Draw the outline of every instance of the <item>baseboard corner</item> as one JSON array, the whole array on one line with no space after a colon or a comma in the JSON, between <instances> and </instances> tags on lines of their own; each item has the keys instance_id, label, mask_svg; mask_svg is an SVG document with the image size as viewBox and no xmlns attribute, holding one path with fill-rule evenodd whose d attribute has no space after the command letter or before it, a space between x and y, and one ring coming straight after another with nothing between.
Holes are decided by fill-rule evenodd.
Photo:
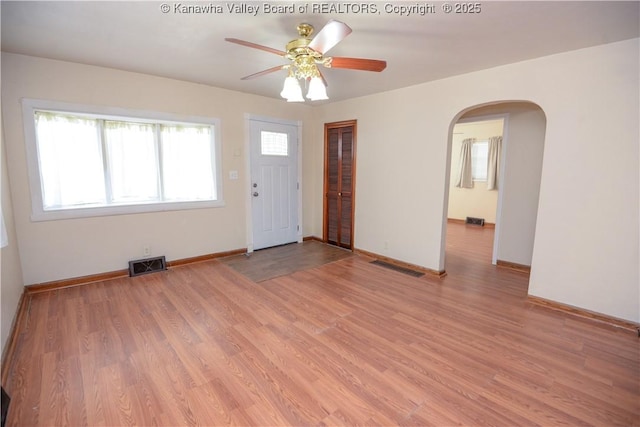
<instances>
[{"instance_id":1,"label":"baseboard corner","mask_svg":"<svg viewBox=\"0 0 640 427\"><path fill-rule=\"evenodd\" d=\"M529 265L520 264L508 261L501 260L497 260L495 264L499 267L505 268L524 273L530 274L531 270L531 266Z\"/></svg>"},{"instance_id":2,"label":"baseboard corner","mask_svg":"<svg viewBox=\"0 0 640 427\"><path fill-rule=\"evenodd\" d=\"M26 290L23 290L18 302L17 310L11 325L9 335L4 347L1 358L1 377L0 379L3 387L7 385L8 377L11 367L11 363L14 359L14 355L17 344L19 331L23 330L23 325L28 314L28 307L31 296L27 294Z\"/></svg>"},{"instance_id":3,"label":"baseboard corner","mask_svg":"<svg viewBox=\"0 0 640 427\"><path fill-rule=\"evenodd\" d=\"M640 336L640 323L627 320L581 308L536 296L532 295L527 295L527 301L532 304L558 311L571 315L596 322L607 324L607 325L633 332Z\"/></svg>"}]
</instances>

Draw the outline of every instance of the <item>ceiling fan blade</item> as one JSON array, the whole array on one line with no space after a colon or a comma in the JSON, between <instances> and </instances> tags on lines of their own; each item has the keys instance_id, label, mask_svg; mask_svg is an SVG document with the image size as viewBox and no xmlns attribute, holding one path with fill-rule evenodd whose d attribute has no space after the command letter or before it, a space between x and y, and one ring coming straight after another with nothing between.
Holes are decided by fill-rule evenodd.
<instances>
[{"instance_id":1,"label":"ceiling fan blade","mask_svg":"<svg viewBox=\"0 0 640 427\"><path fill-rule=\"evenodd\" d=\"M226 41L244 46L253 48L261 50L268 52L273 53L280 56L285 56L286 52L265 46L242 40L234 38L225 38Z\"/></svg>"},{"instance_id":2,"label":"ceiling fan blade","mask_svg":"<svg viewBox=\"0 0 640 427\"><path fill-rule=\"evenodd\" d=\"M247 80L259 77L268 74L281 70L289 66L290 65L281 65L279 66L274 67L246 76L241 78L241 80Z\"/></svg>"},{"instance_id":3,"label":"ceiling fan blade","mask_svg":"<svg viewBox=\"0 0 640 427\"><path fill-rule=\"evenodd\" d=\"M309 47L314 50L323 54L328 51L351 33L352 29L347 25L339 21L334 20L330 20L310 42Z\"/></svg>"},{"instance_id":4,"label":"ceiling fan blade","mask_svg":"<svg viewBox=\"0 0 640 427\"><path fill-rule=\"evenodd\" d=\"M337 68L358 70L380 72L384 70L387 64L386 61L370 59L355 58L341 57L332 57L329 67L333 68Z\"/></svg>"}]
</instances>

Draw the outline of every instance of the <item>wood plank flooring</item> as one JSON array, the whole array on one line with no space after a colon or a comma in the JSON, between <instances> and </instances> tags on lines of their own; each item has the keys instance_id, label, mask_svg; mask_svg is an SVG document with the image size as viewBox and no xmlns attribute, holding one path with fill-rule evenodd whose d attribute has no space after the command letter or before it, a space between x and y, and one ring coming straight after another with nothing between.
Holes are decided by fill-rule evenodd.
<instances>
[{"instance_id":1,"label":"wood plank flooring","mask_svg":"<svg viewBox=\"0 0 640 427\"><path fill-rule=\"evenodd\" d=\"M20 334L6 389L12 397L8 426L66 425L116 426L133 425L262 425L400 425L405 426L640 425L640 341L633 333L537 306L526 302L527 275L489 265L492 231L449 224L447 277L440 279L428 277L416 278L370 264L367 257L356 256L257 283L217 260L174 268L162 273L103 282L33 295L29 304L28 320Z\"/></svg>"}]
</instances>

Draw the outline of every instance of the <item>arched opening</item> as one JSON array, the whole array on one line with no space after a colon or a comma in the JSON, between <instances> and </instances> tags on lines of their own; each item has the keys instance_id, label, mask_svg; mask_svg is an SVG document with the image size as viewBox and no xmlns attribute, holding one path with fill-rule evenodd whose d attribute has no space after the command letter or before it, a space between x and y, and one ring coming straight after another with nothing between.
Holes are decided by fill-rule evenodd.
<instances>
[{"instance_id":1,"label":"arched opening","mask_svg":"<svg viewBox=\"0 0 640 427\"><path fill-rule=\"evenodd\" d=\"M451 122L449 140L450 161L447 170L447 182L443 236L441 254L445 270L456 268L447 261L447 247L452 230L465 231L461 227L481 227L477 225L465 225L466 217L479 218L486 216L482 242L478 245L487 245L487 235L491 240L490 254L481 261L527 271L531 268L541 178L546 122L544 111L537 104L527 101L500 101L468 107L455 116ZM502 136L502 143L498 153L495 188L490 188L486 181L486 171L474 171L471 184L460 185L459 178L462 140L467 140L466 147L475 144L473 160L480 166L484 160L481 153L486 147L485 142L493 136ZM474 233L468 231L463 242L467 255L474 256ZM463 259L457 261L457 265L464 264Z\"/></svg>"}]
</instances>

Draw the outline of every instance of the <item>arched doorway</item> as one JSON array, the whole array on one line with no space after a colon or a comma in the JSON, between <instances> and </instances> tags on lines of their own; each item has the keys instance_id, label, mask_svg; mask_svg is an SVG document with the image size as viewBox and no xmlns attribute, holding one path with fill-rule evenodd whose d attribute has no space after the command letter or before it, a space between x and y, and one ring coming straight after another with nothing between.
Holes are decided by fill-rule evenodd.
<instances>
[{"instance_id":1,"label":"arched doorway","mask_svg":"<svg viewBox=\"0 0 640 427\"><path fill-rule=\"evenodd\" d=\"M499 159L498 179L496 192L495 231L492 250L491 263L526 270L530 269L534 243L546 127L546 117L543 110L537 104L526 101L502 101L468 107L453 118L450 128L449 150L452 150L453 140L461 136L453 134L457 124L479 122L503 118L502 143ZM459 152L452 151L450 164L447 169L449 176L445 204L447 208L443 223L448 225L450 209L449 204L453 197L458 198L466 192L455 187L457 170L459 166ZM446 250L447 232L443 233L442 255L446 265ZM486 186L478 185L481 191L487 191ZM459 209L456 215L459 219L462 213Z\"/></svg>"}]
</instances>

